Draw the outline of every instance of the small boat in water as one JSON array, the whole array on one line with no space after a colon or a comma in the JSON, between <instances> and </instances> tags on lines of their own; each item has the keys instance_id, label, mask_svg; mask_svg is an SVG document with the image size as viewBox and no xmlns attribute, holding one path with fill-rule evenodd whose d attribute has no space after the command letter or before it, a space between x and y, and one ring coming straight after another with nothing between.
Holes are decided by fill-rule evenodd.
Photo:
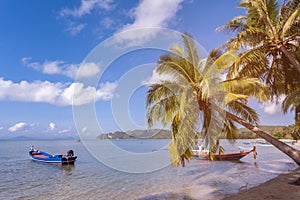
<instances>
[{"instance_id":1,"label":"small boat in water","mask_svg":"<svg viewBox=\"0 0 300 200\"><path fill-rule=\"evenodd\" d=\"M244 151L251 151L253 149L254 145L253 146L252 142L248 141L245 141L241 144L243 145L238 146L238 147L241 152Z\"/></svg>"},{"instance_id":2,"label":"small boat in water","mask_svg":"<svg viewBox=\"0 0 300 200\"><path fill-rule=\"evenodd\" d=\"M257 138L256 143L258 146L263 146L265 147L274 146L265 140L263 139L258 139Z\"/></svg>"},{"instance_id":3,"label":"small boat in water","mask_svg":"<svg viewBox=\"0 0 300 200\"><path fill-rule=\"evenodd\" d=\"M35 148L31 147L29 152L29 156L30 156L32 160L49 163L60 164L65 165L69 165L74 164L77 158L77 156L74 156L74 154L73 150L69 150L67 153L67 155L54 155L41 151L37 150L39 149L33 149Z\"/></svg>"},{"instance_id":4,"label":"small boat in water","mask_svg":"<svg viewBox=\"0 0 300 200\"><path fill-rule=\"evenodd\" d=\"M248 151L241 151L237 153L229 153L219 154L215 154L212 156L211 157L207 150L204 150L203 152L203 148L200 148L196 150L193 150L193 153L192 158L197 159L201 159L210 160L212 159L217 160L221 160L225 161L228 160L230 161L239 160L245 156L251 153L253 153L254 157L255 160L256 158L257 153L256 151L256 147L254 146L252 150Z\"/></svg>"}]
</instances>

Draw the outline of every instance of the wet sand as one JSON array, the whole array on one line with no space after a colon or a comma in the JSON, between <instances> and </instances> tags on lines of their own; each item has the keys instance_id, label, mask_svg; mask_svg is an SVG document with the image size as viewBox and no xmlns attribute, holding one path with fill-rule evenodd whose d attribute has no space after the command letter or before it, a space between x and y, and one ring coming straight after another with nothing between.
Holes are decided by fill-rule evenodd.
<instances>
[{"instance_id":1,"label":"wet sand","mask_svg":"<svg viewBox=\"0 0 300 200\"><path fill-rule=\"evenodd\" d=\"M299 169L283 174L282 174L277 177L257 186L252 188L248 190L243 190L237 194L233 195L223 198L223 200L255 200L266 199L299 200L300 198L300 186L295 185L290 183L296 181L300 176L300 168L297 168Z\"/></svg>"}]
</instances>

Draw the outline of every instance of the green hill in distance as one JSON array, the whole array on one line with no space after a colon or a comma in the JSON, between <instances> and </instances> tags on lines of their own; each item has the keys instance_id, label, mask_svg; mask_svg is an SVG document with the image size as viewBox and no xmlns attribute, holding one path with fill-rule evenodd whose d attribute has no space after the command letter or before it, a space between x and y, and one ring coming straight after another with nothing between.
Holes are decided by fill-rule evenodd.
<instances>
[{"instance_id":1,"label":"green hill in distance","mask_svg":"<svg viewBox=\"0 0 300 200\"><path fill-rule=\"evenodd\" d=\"M120 131L112 132L114 133L101 134L97 136L97 139L171 139L171 131L169 130L152 129L148 130L133 130L124 132ZM264 125L258 127L270 134L274 137L280 139L293 139L292 135L291 135L289 130L289 126L268 126ZM253 139L257 138L256 134L245 128L240 128L239 131L239 139Z\"/></svg>"},{"instance_id":2,"label":"green hill in distance","mask_svg":"<svg viewBox=\"0 0 300 200\"><path fill-rule=\"evenodd\" d=\"M98 139L171 139L171 131L162 129L151 129L149 130L133 130L124 132L118 131L117 131L113 133L103 134L98 135L97 138Z\"/></svg>"}]
</instances>

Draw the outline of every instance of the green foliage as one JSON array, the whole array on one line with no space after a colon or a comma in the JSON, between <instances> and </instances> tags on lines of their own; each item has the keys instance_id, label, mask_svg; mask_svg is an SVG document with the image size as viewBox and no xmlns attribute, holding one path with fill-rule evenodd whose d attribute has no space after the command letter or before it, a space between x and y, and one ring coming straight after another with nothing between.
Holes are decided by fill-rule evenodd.
<instances>
[{"instance_id":1,"label":"green foliage","mask_svg":"<svg viewBox=\"0 0 300 200\"><path fill-rule=\"evenodd\" d=\"M300 82L299 48L300 26L300 5L299 0L291 0L286 2L279 8L279 0L253 0L249 1L241 1L239 7L246 9L246 16L239 16L234 18L226 24L218 29L227 31L232 33L236 36L232 38L222 46L227 50L235 50L239 51L239 57L235 63L229 69L228 78L235 76L243 78L246 77L253 77L258 78L266 83L270 87L272 98L276 98L282 94L289 94L299 88Z\"/></svg>"},{"instance_id":2,"label":"green foliage","mask_svg":"<svg viewBox=\"0 0 300 200\"><path fill-rule=\"evenodd\" d=\"M288 131L291 136L291 138L295 140L299 140L300 138L300 123L298 123L290 126Z\"/></svg>"},{"instance_id":3,"label":"green foliage","mask_svg":"<svg viewBox=\"0 0 300 200\"><path fill-rule=\"evenodd\" d=\"M135 130L123 132L121 131L117 131L113 133L101 134L99 136L98 135L96 139L102 140L103 139L131 139L135 140L142 139L171 139L171 133L169 130L151 129L149 130Z\"/></svg>"},{"instance_id":4,"label":"green foliage","mask_svg":"<svg viewBox=\"0 0 300 200\"><path fill-rule=\"evenodd\" d=\"M284 113L287 113L289 109L292 110L296 108L296 107L300 105L300 89L298 90L293 92L287 96L284 100L282 106L282 110L283 108Z\"/></svg>"},{"instance_id":5,"label":"green foliage","mask_svg":"<svg viewBox=\"0 0 300 200\"><path fill-rule=\"evenodd\" d=\"M220 108L228 110L245 120L254 123L258 123L258 117L255 111L246 105L249 96L254 96L259 99L263 100L267 99L268 91L264 85L256 78L243 79L233 76L229 79L225 81L221 78L222 73L226 73L228 67L235 64L237 57L234 51L228 51L225 53L217 49L212 50L206 59L200 59L196 44L189 34L182 34L184 46L182 49L179 45L174 45L170 50L171 52L160 57L155 70L159 75L170 75L172 79L156 83L149 86L146 102L147 110L146 116L149 128L158 122L166 126L171 124L172 139L169 148L173 165L184 165L184 160L189 160L192 154L192 150L195 145L195 138L203 138L206 145L212 153L223 150L218 140L223 137L232 141L238 138L238 131L233 121L225 118L224 113L220 112Z\"/></svg>"},{"instance_id":6,"label":"green foliage","mask_svg":"<svg viewBox=\"0 0 300 200\"><path fill-rule=\"evenodd\" d=\"M274 137L278 139L283 138L283 134L280 132L276 132L274 135Z\"/></svg>"}]
</instances>

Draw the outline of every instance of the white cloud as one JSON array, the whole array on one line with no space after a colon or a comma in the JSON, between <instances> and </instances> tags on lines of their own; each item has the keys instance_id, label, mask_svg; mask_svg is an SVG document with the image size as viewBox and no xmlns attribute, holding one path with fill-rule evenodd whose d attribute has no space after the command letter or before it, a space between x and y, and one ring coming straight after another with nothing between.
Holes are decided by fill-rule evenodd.
<instances>
[{"instance_id":1,"label":"white cloud","mask_svg":"<svg viewBox=\"0 0 300 200\"><path fill-rule=\"evenodd\" d=\"M93 10L98 9L107 10L111 10L113 7L114 9L113 0L81 0L81 3L79 7L74 9L70 9L66 8L61 10L60 15L63 16L84 17L82 16L86 15L90 14Z\"/></svg>"},{"instance_id":2,"label":"white cloud","mask_svg":"<svg viewBox=\"0 0 300 200\"><path fill-rule=\"evenodd\" d=\"M33 58L29 57L24 57L20 60L25 64L27 63Z\"/></svg>"},{"instance_id":3,"label":"white cloud","mask_svg":"<svg viewBox=\"0 0 300 200\"><path fill-rule=\"evenodd\" d=\"M69 84L57 83L52 83L48 81L43 82L39 81L32 82L22 81L19 83L15 83L9 80L7 81L0 77L0 100L6 100L28 102L40 102L47 103L60 106L77 105L81 105L101 100L110 100L113 96L113 92L117 85L116 83L111 83L109 82L100 84L99 89L91 86L85 86L81 83L77 82Z\"/></svg>"},{"instance_id":4,"label":"white cloud","mask_svg":"<svg viewBox=\"0 0 300 200\"><path fill-rule=\"evenodd\" d=\"M137 7L133 9L134 23L124 25L119 31L119 32L137 29L144 28L166 28L170 20L174 18L177 12L181 8L180 4L184 1L182 0L142 0ZM117 38L116 43L123 43L125 39L125 41L129 42L133 42L135 43L130 45L140 45L147 41L156 35L158 30L156 31L152 29L146 29L143 31L139 31L138 34L133 33L127 34L123 34L121 38Z\"/></svg>"},{"instance_id":5,"label":"white cloud","mask_svg":"<svg viewBox=\"0 0 300 200\"><path fill-rule=\"evenodd\" d=\"M65 30L73 36L74 36L80 33L87 25L87 23L80 23L73 18L81 18L92 13L94 10L107 11L111 10L116 6L113 4L113 0L81 0L80 5L77 7L70 9L71 8L66 8L62 9L59 13L60 17L63 17L66 21L67 28Z\"/></svg>"},{"instance_id":6,"label":"white cloud","mask_svg":"<svg viewBox=\"0 0 300 200\"><path fill-rule=\"evenodd\" d=\"M53 122L52 121L49 125L49 129L52 130L54 130L56 126L57 125Z\"/></svg>"},{"instance_id":7,"label":"white cloud","mask_svg":"<svg viewBox=\"0 0 300 200\"><path fill-rule=\"evenodd\" d=\"M77 24L73 22L69 22L68 24L68 28L67 26L66 31L68 32L73 36L77 35L78 34L85 28L87 24L82 24L84 23Z\"/></svg>"},{"instance_id":8,"label":"white cloud","mask_svg":"<svg viewBox=\"0 0 300 200\"><path fill-rule=\"evenodd\" d=\"M30 62L32 58L28 57L24 57L23 59L22 57L22 62L29 67L41 72L45 74L54 75L63 75L72 78L76 78L76 75L81 78L86 78L91 77L97 75L100 71L101 68L98 64L90 62L87 62L80 65L81 64L68 64L63 61L47 61L47 60L42 63L38 62Z\"/></svg>"},{"instance_id":9,"label":"white cloud","mask_svg":"<svg viewBox=\"0 0 300 200\"><path fill-rule=\"evenodd\" d=\"M115 22L115 21L108 17L106 17L100 21L100 23L104 28L108 29L112 28L112 27Z\"/></svg>"},{"instance_id":10,"label":"white cloud","mask_svg":"<svg viewBox=\"0 0 300 200\"><path fill-rule=\"evenodd\" d=\"M26 126L28 125L24 122L20 122L8 128L8 131L11 132L15 132L19 130L20 130Z\"/></svg>"},{"instance_id":11,"label":"white cloud","mask_svg":"<svg viewBox=\"0 0 300 200\"><path fill-rule=\"evenodd\" d=\"M78 71L77 76L78 78L91 77L95 76L96 75L100 72L100 68L97 64L90 62L85 63L81 64L81 65Z\"/></svg>"},{"instance_id":12,"label":"white cloud","mask_svg":"<svg viewBox=\"0 0 300 200\"><path fill-rule=\"evenodd\" d=\"M4 129L4 127L0 127L0 131Z\"/></svg>"},{"instance_id":13,"label":"white cloud","mask_svg":"<svg viewBox=\"0 0 300 200\"><path fill-rule=\"evenodd\" d=\"M281 95L280 97L279 95L278 102L270 101L265 102L261 104L261 106L264 110L264 112L270 115L274 115L280 113L281 111L282 103L285 98L285 95Z\"/></svg>"},{"instance_id":14,"label":"white cloud","mask_svg":"<svg viewBox=\"0 0 300 200\"><path fill-rule=\"evenodd\" d=\"M60 130L58 133L60 134L70 132L70 130L68 129L62 129L64 130Z\"/></svg>"},{"instance_id":15,"label":"white cloud","mask_svg":"<svg viewBox=\"0 0 300 200\"><path fill-rule=\"evenodd\" d=\"M165 1L157 0L143 0L134 10L133 14L135 18L133 23L125 25L122 29L123 31L128 30L139 28L150 27L166 27L169 20L173 18L178 10L180 9L180 3L184 0L163 0Z\"/></svg>"},{"instance_id":16,"label":"white cloud","mask_svg":"<svg viewBox=\"0 0 300 200\"><path fill-rule=\"evenodd\" d=\"M96 97L96 99L111 100L109 99L113 98L113 94L112 90L113 92L117 86L117 83L107 82L103 83L101 83L100 86L99 90L97 90Z\"/></svg>"},{"instance_id":17,"label":"white cloud","mask_svg":"<svg viewBox=\"0 0 300 200\"><path fill-rule=\"evenodd\" d=\"M60 67L58 66L65 63L62 61L56 61L50 62L46 61L43 65L43 73L48 74L60 74L62 71Z\"/></svg>"}]
</instances>

